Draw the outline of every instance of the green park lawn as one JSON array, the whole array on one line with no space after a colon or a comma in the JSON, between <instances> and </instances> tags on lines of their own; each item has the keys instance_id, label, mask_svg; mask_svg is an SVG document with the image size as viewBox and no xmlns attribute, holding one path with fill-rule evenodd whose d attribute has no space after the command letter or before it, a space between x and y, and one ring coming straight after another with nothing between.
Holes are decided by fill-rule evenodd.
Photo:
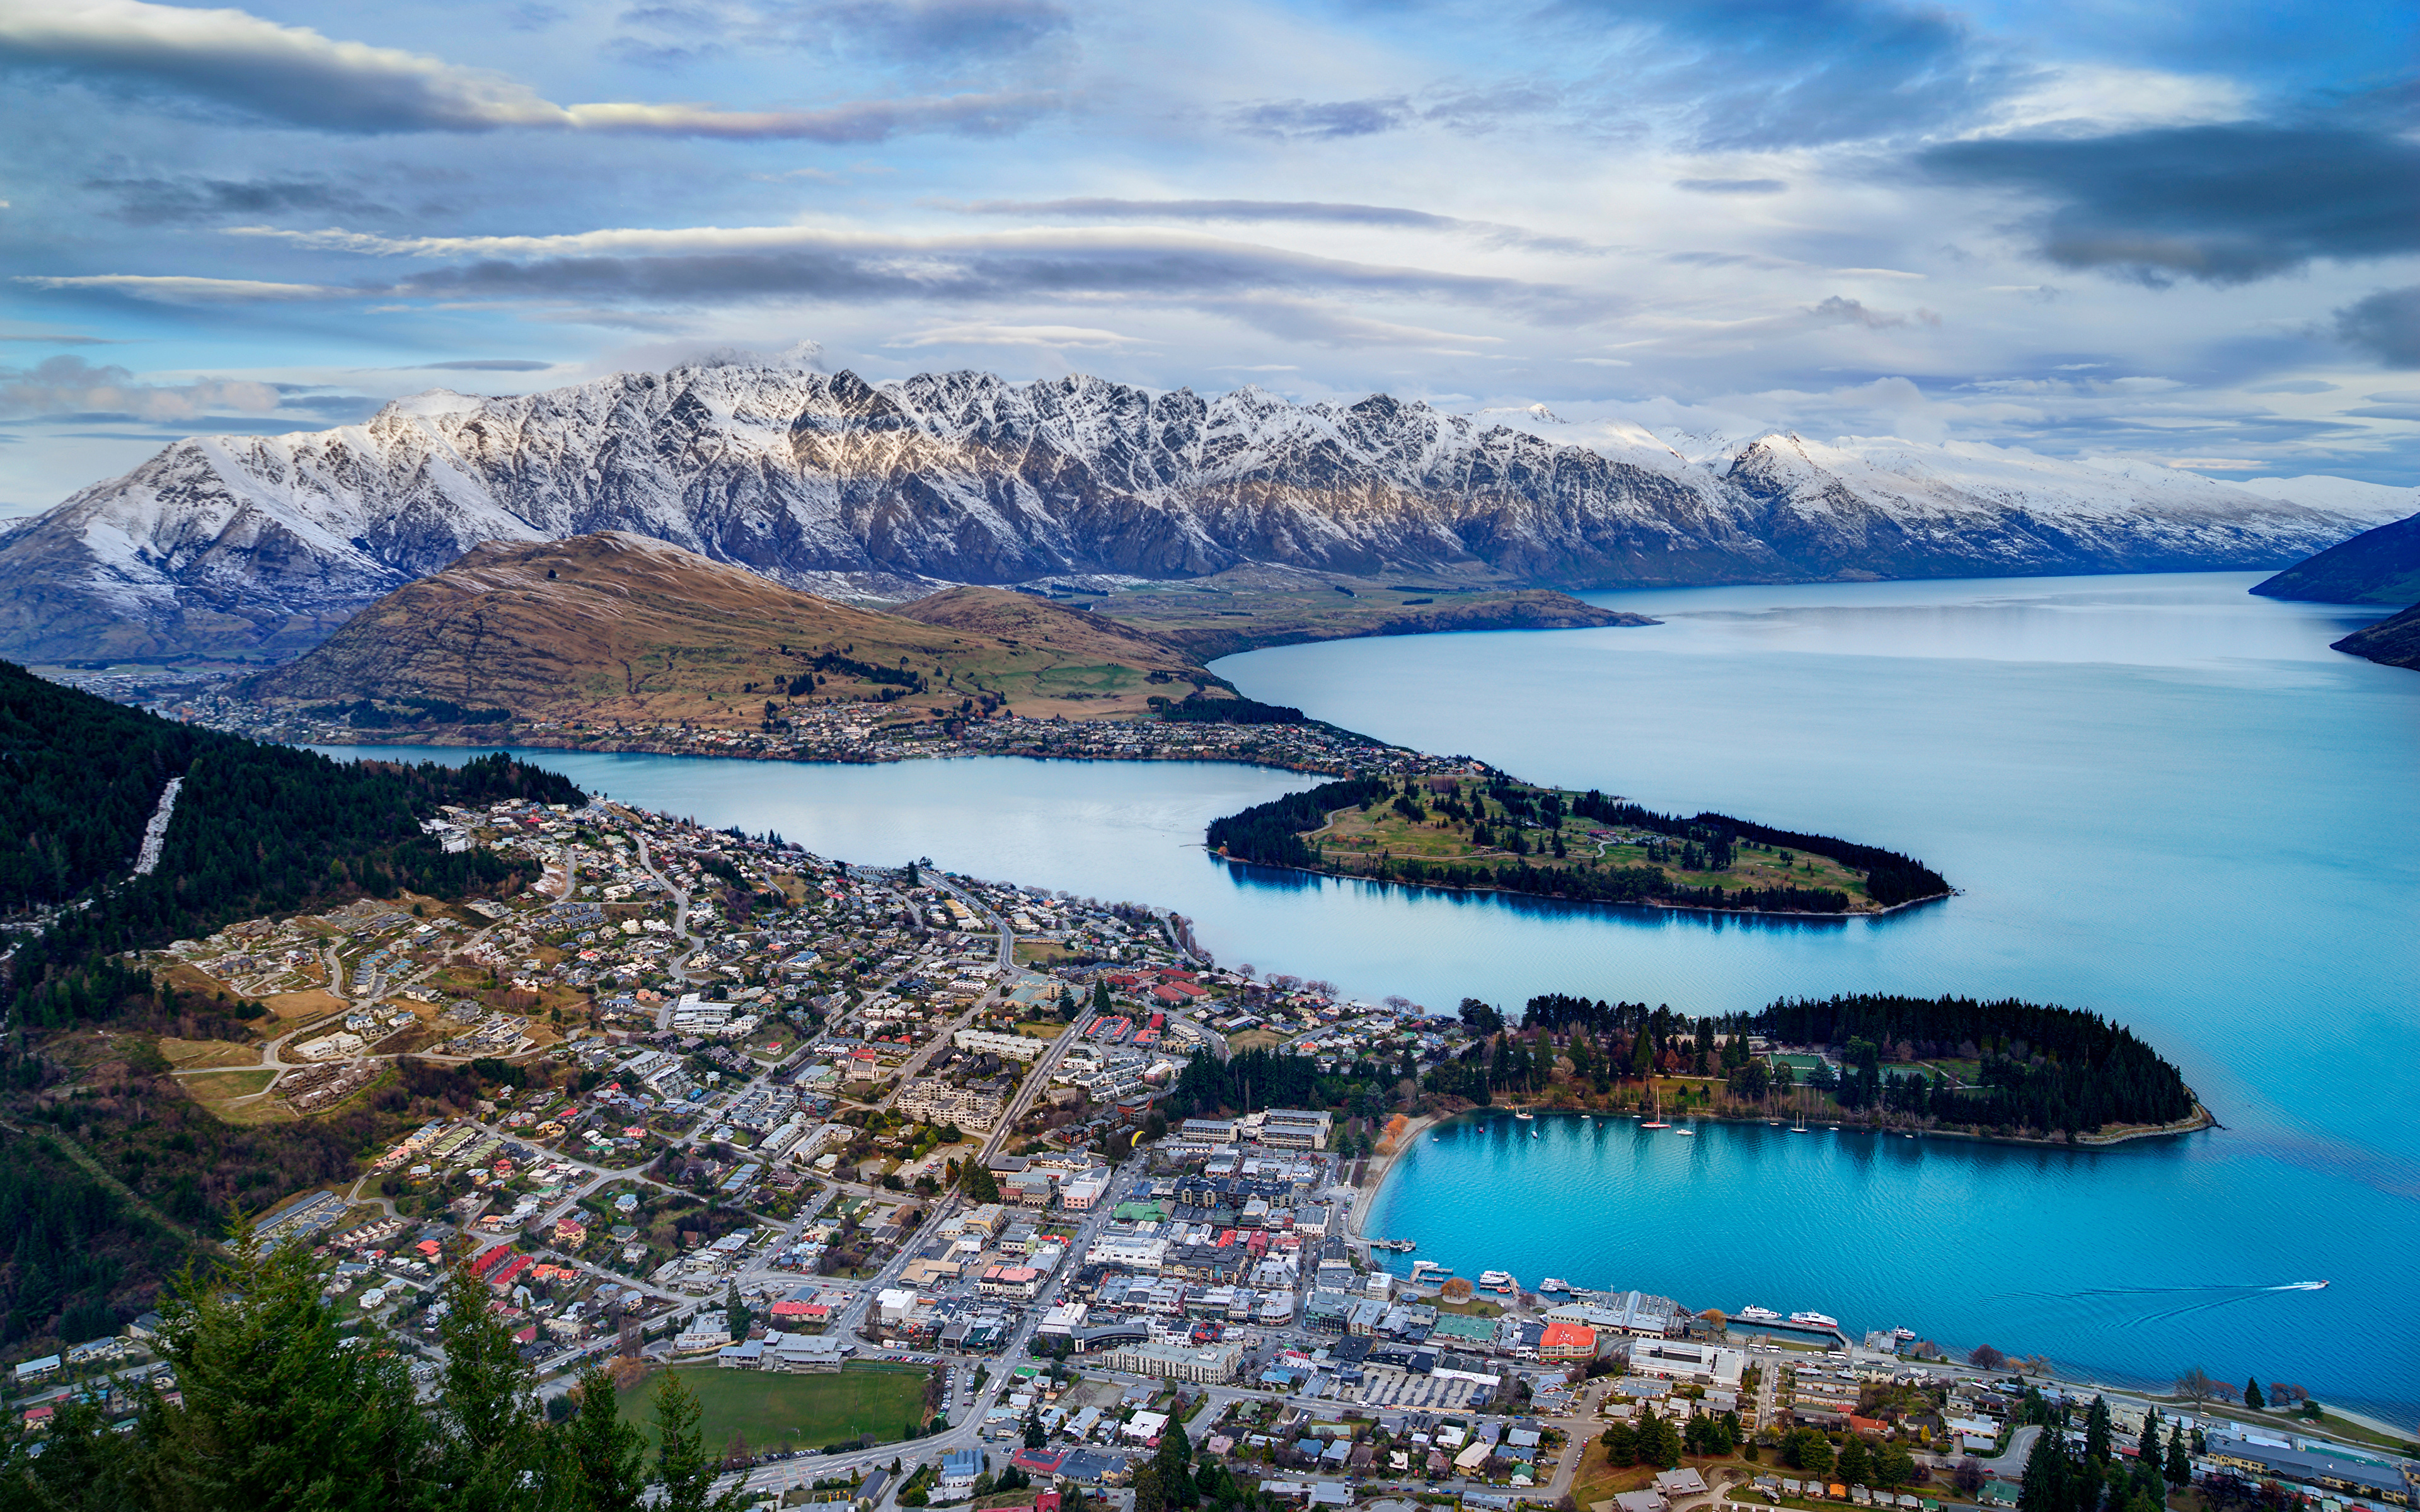
<instances>
[{"instance_id":1,"label":"green park lawn","mask_svg":"<svg viewBox=\"0 0 2420 1512\"><path fill-rule=\"evenodd\" d=\"M922 1415L926 1370L921 1366L851 1363L837 1373L792 1374L702 1367L675 1372L700 1401L702 1442L711 1450L721 1451L735 1433L742 1434L752 1450L821 1447L870 1432L882 1442L898 1441ZM655 1431L652 1395L658 1376L652 1375L617 1397L623 1414L643 1426L653 1444Z\"/></svg>"}]
</instances>

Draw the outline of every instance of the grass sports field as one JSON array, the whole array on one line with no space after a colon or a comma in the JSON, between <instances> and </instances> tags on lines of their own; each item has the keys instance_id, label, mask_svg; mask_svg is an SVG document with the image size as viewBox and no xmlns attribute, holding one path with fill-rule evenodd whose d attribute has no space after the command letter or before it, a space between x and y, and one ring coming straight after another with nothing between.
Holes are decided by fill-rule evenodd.
<instances>
[{"instance_id":1,"label":"grass sports field","mask_svg":"<svg viewBox=\"0 0 2420 1512\"><path fill-rule=\"evenodd\" d=\"M921 1415L927 1370L914 1365L850 1364L835 1374L792 1374L694 1366L676 1372L700 1401L702 1441L708 1449L721 1452L735 1432L743 1434L752 1449L818 1448L869 1432L885 1442L899 1440ZM652 1393L659 1375L652 1374L618 1397L621 1414L642 1426L654 1440Z\"/></svg>"}]
</instances>

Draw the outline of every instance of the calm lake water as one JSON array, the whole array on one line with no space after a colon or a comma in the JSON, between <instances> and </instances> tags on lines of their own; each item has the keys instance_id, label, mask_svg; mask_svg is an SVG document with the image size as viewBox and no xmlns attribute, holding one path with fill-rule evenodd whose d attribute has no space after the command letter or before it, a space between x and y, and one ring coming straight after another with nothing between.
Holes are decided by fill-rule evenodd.
<instances>
[{"instance_id":1,"label":"calm lake water","mask_svg":"<svg viewBox=\"0 0 2420 1512\"><path fill-rule=\"evenodd\" d=\"M1217 956L1446 1007L1469 994L1511 1006L1548 990L1727 1012L1789 995L1871 989L2024 996L2097 1009L2134 1026L2173 1059L2227 1127L2187 1138L2077 1154L1734 1126L1688 1139L1542 1119L1537 1140L1461 1125L1400 1164L1380 1201L1379 1226L1455 1268L1656 1290L1696 1305L1814 1307L1855 1330L1902 1324L1956 1348L1985 1341L2124 1381L2166 1380L2186 1365L2298 1381L2323 1396L2412 1419L2420 1410L2420 675L2342 657L2326 644L2376 614L2250 597L2251 574L1707 589L1591 596L1664 619L1652 628L1396 638L1257 651L1218 666L1247 693L1414 747L1476 755L1528 778L1621 794L1667 810L1709 808L1914 853L1963 889L1958 898L1881 921L1776 922L1438 895L1228 867L1197 848L1207 819L1311 780L1209 764L1099 764L986 760L845 769L677 758L531 754L614 797L872 862L927 856L957 871L1180 909ZM2184 1290L2323 1279L2328 1291Z\"/></svg>"}]
</instances>

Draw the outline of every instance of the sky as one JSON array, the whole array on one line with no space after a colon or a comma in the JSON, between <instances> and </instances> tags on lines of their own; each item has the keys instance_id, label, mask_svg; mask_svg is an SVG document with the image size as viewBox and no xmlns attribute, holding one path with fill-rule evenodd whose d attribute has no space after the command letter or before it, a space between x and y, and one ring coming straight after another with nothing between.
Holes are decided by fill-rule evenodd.
<instances>
[{"instance_id":1,"label":"sky","mask_svg":"<svg viewBox=\"0 0 2420 1512\"><path fill-rule=\"evenodd\" d=\"M130 0L0 0L0 516L34 513L190 434L325 429L424 388L518 393L725 351L792 352L876 379L969 367L1021 380L1084 372L1156 390L1262 387L1305 402L1385 392L1571 436L1633 424L1700 451L1776 429L2149 459L2227 479L2319 473L2420 485L2420 9L2402 0L1919 6L1845 0L1585 0L1272 4L1235 0L396 0L378 8L271 0L215 9Z\"/></svg>"}]
</instances>

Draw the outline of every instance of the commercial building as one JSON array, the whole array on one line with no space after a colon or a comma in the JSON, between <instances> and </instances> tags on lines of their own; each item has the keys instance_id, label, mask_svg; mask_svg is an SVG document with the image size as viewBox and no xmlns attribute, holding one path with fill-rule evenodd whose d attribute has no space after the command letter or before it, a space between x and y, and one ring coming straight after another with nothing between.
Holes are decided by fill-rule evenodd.
<instances>
[{"instance_id":1,"label":"commercial building","mask_svg":"<svg viewBox=\"0 0 2420 1512\"><path fill-rule=\"evenodd\" d=\"M1016 1034L963 1027L954 1033L953 1041L956 1049L972 1054L987 1054L1029 1063L1048 1048L1050 1041Z\"/></svg>"},{"instance_id":2,"label":"commercial building","mask_svg":"<svg viewBox=\"0 0 2420 1512\"><path fill-rule=\"evenodd\" d=\"M1101 1368L1185 1382L1202 1384L1223 1383L1233 1380L1246 1353L1241 1343L1199 1347L1145 1342L1113 1347L1098 1356Z\"/></svg>"},{"instance_id":3,"label":"commercial building","mask_svg":"<svg viewBox=\"0 0 2420 1512\"><path fill-rule=\"evenodd\" d=\"M1260 1133L1260 1142L1265 1146L1320 1150L1326 1149L1333 1123L1332 1115L1326 1112L1272 1109L1264 1114Z\"/></svg>"},{"instance_id":4,"label":"commercial building","mask_svg":"<svg viewBox=\"0 0 2420 1512\"><path fill-rule=\"evenodd\" d=\"M1538 1347L1541 1362L1591 1361L1596 1355L1598 1343L1595 1330L1584 1324L1558 1320L1546 1323Z\"/></svg>"},{"instance_id":5,"label":"commercial building","mask_svg":"<svg viewBox=\"0 0 2420 1512\"><path fill-rule=\"evenodd\" d=\"M1685 1381L1736 1391L1745 1365L1742 1351L1687 1341L1640 1338L1633 1340L1628 1350L1629 1372L1634 1376Z\"/></svg>"},{"instance_id":6,"label":"commercial building","mask_svg":"<svg viewBox=\"0 0 2420 1512\"><path fill-rule=\"evenodd\" d=\"M1610 1294L1601 1301L1566 1304L1549 1310L1545 1315L1548 1319L1580 1323L1596 1330L1600 1334L1660 1339L1685 1331L1687 1315L1678 1303L1667 1298L1633 1291Z\"/></svg>"}]
</instances>

